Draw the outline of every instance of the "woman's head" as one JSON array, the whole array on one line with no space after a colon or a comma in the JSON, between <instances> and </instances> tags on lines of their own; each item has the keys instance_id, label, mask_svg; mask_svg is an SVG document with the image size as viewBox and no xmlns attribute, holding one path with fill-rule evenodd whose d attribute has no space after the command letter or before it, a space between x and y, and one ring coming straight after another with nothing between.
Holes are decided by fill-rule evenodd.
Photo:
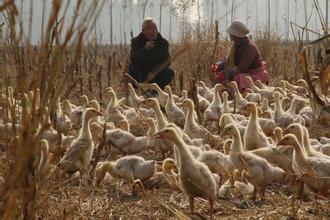
<instances>
[{"instance_id":1,"label":"woman's head","mask_svg":"<svg viewBox=\"0 0 330 220\"><path fill-rule=\"evenodd\" d=\"M228 32L232 41L236 41L247 36L247 35L250 31L248 27L242 22L238 20L236 20L227 28L227 32Z\"/></svg>"}]
</instances>

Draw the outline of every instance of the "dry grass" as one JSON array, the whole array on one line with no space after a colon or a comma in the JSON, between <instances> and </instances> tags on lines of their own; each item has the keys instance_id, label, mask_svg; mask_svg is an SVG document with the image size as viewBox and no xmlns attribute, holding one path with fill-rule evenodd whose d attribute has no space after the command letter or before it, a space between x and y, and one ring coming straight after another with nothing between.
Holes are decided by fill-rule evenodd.
<instances>
[{"instance_id":1,"label":"dry grass","mask_svg":"<svg viewBox=\"0 0 330 220\"><path fill-rule=\"evenodd\" d=\"M23 118L17 118L15 114L15 105L2 101L1 106L3 111L9 110L13 121L19 121L22 125L19 131L16 131L17 137L9 143L4 143L0 150L0 217L4 219L23 218L33 219L38 216L43 219L98 218L132 218L151 219L168 217L183 219L188 216L192 218L201 219L208 218L206 203L200 200L196 202L197 214L189 215L183 194L175 191L163 185L158 189L147 190L144 196L132 197L127 184L107 179L100 187L96 187L87 179L61 179L55 173L49 181L41 182L35 178L36 158L34 154L39 139L46 125L45 118L49 113L53 119L54 104L57 96L70 99L74 103L78 103L78 97L83 94L100 101L105 107L106 101L102 94L106 87L111 85L121 97L124 93L124 74L127 70L129 55L129 46L125 45L107 46L92 42L84 46L83 39L90 31L93 26L93 19L83 20L87 17L95 18L102 3L91 5L85 14L79 11L80 1L77 1L76 16L71 21L68 29L64 30L58 18L59 7L67 7L60 2L56 1L41 45L32 45L17 32L15 26L20 20L14 1L7 1L4 5L0 6L0 10L6 12L10 35L4 46L0 48L3 66L3 71L0 76L0 86L8 95L8 85L15 88L15 98L23 103ZM296 200L292 196L292 190L286 186L269 186L265 202L246 202L242 199L218 200L215 206L215 217L242 218L268 218L272 219L287 218L330 218L330 202L310 194L305 201ZM192 78L207 81L210 65L226 54L229 42L222 40L215 40L216 30L212 27L202 34L195 34L191 31L187 30L182 41L171 45L171 53L174 54L186 47L189 51L171 63L177 74L172 84L174 92L179 93L182 88L188 89ZM285 44L275 37L270 38L260 35L255 39L268 65L269 72L274 79L285 79L294 80L296 56L293 43ZM23 94L30 90L35 91L37 87L41 89L41 107L37 112L35 100L29 104ZM319 128L312 131L312 137L323 135L329 136L329 129ZM156 155L144 154L148 158L152 158ZM45 111L46 105L50 111ZM38 129L39 123L43 128Z\"/></svg>"}]
</instances>

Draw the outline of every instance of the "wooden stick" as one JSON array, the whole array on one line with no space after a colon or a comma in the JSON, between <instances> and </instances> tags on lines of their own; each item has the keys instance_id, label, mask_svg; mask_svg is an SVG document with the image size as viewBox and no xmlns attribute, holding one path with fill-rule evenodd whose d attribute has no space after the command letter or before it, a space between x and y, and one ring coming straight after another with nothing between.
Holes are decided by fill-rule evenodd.
<instances>
[{"instance_id":1,"label":"wooden stick","mask_svg":"<svg viewBox=\"0 0 330 220\"><path fill-rule=\"evenodd\" d=\"M139 91L140 89L141 94L145 96L146 97L152 97L152 95L141 86L139 82L138 82L132 77L127 73L125 73L126 78L130 80L134 85L134 86L138 87Z\"/></svg>"},{"instance_id":2,"label":"wooden stick","mask_svg":"<svg viewBox=\"0 0 330 220\"><path fill-rule=\"evenodd\" d=\"M189 46L185 46L184 48L180 50L171 58L169 58L163 63L154 71L149 73L146 80L143 81L146 83L151 82L162 70L172 62L176 60L179 56L186 52L189 48Z\"/></svg>"}]
</instances>

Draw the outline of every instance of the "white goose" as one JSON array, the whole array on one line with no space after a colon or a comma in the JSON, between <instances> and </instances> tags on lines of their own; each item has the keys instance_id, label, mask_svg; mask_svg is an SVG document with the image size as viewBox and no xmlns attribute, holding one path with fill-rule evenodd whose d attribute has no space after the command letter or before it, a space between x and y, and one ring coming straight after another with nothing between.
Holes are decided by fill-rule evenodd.
<instances>
[{"instance_id":1,"label":"white goose","mask_svg":"<svg viewBox=\"0 0 330 220\"><path fill-rule=\"evenodd\" d=\"M291 115L283 111L281 101L281 95L279 92L275 91L273 95L275 102L275 106L274 113L273 118L274 116L274 121L278 124L276 125L282 128L285 128L290 124L294 122L299 121L302 123L304 123L298 117L294 117Z\"/></svg>"},{"instance_id":2,"label":"white goose","mask_svg":"<svg viewBox=\"0 0 330 220\"><path fill-rule=\"evenodd\" d=\"M77 127L81 124L82 120L83 110L77 107L73 107L75 106L68 101L70 100L64 100L62 104L63 106L63 111L70 119L73 124Z\"/></svg>"},{"instance_id":3,"label":"white goose","mask_svg":"<svg viewBox=\"0 0 330 220\"><path fill-rule=\"evenodd\" d=\"M214 92L215 91L214 87L212 92L212 89L211 89L206 86L204 81L198 81L197 84L199 86L202 88L204 95L204 96L210 103L214 98Z\"/></svg>"},{"instance_id":4,"label":"white goose","mask_svg":"<svg viewBox=\"0 0 330 220\"><path fill-rule=\"evenodd\" d=\"M244 136L244 149L247 150L251 150L263 147L267 147L271 145L270 144L259 123L258 116L257 106L255 103L249 102L251 103L246 104L242 109L247 111L250 112L250 118L245 131Z\"/></svg>"},{"instance_id":5,"label":"white goose","mask_svg":"<svg viewBox=\"0 0 330 220\"><path fill-rule=\"evenodd\" d=\"M185 123L185 115L183 111L178 107L174 101L172 91L170 86L166 86L164 90L168 94L168 98L165 107L166 113L169 121L174 123L180 127L183 128L183 127Z\"/></svg>"},{"instance_id":6,"label":"white goose","mask_svg":"<svg viewBox=\"0 0 330 220\"><path fill-rule=\"evenodd\" d=\"M112 122L117 126L119 122L126 119L125 115L119 110L118 105L117 97L115 91L110 87L105 91L107 92L106 94L110 96L110 100L106 110L106 114L105 121L108 122Z\"/></svg>"},{"instance_id":7,"label":"white goose","mask_svg":"<svg viewBox=\"0 0 330 220\"><path fill-rule=\"evenodd\" d=\"M239 90L236 82L235 81L231 81L231 82L227 84L234 90L235 94L235 100L234 100L236 107L236 109L240 109L242 107L247 104L248 101L242 97L242 96Z\"/></svg>"},{"instance_id":8,"label":"white goose","mask_svg":"<svg viewBox=\"0 0 330 220\"><path fill-rule=\"evenodd\" d=\"M183 102L183 107L186 107L188 111L186 117L184 128L184 132L191 138L200 138L204 137L205 133L205 129L195 121L194 114L194 104L192 100L190 99L188 99Z\"/></svg>"},{"instance_id":9,"label":"white goose","mask_svg":"<svg viewBox=\"0 0 330 220\"><path fill-rule=\"evenodd\" d=\"M218 121L221 116L222 106L222 105L219 92L220 92L225 89L224 88L221 84L216 84L214 88L214 94L213 99L209 106L208 107L204 112L204 120L205 122L210 121Z\"/></svg>"},{"instance_id":10,"label":"white goose","mask_svg":"<svg viewBox=\"0 0 330 220\"><path fill-rule=\"evenodd\" d=\"M149 118L145 120L145 121L149 129L147 134L150 140L150 147L152 147L158 149L162 154L163 158L165 158L165 153L169 151L173 151L173 143L168 141L154 138L154 136L158 131L156 123L154 119L150 118Z\"/></svg>"},{"instance_id":11,"label":"white goose","mask_svg":"<svg viewBox=\"0 0 330 220\"><path fill-rule=\"evenodd\" d=\"M264 198L265 189L268 183L271 183L283 180L285 175L285 171L280 168L273 166L269 163L265 159L254 154L249 152L244 152L239 132L234 124L228 124L224 130L224 134L228 134L233 137L233 141L231 145L230 154L230 158L235 168L242 172L243 176L253 185L255 189L253 198L255 198L257 192Z\"/></svg>"},{"instance_id":12,"label":"white goose","mask_svg":"<svg viewBox=\"0 0 330 220\"><path fill-rule=\"evenodd\" d=\"M158 130L160 130L166 127L169 123L165 117L161 110L160 105L157 99L155 98L149 98L144 100L140 103L145 104L153 110L156 116L157 120Z\"/></svg>"},{"instance_id":13,"label":"white goose","mask_svg":"<svg viewBox=\"0 0 330 220\"><path fill-rule=\"evenodd\" d=\"M300 176L303 181L308 187L314 191L317 191L321 193L326 197L330 188L330 178L329 180L330 172L330 160L328 159L320 158L312 156L312 157L306 155L298 141L296 137L291 134L286 134L278 144L290 146L294 148L293 158L295 166L293 168L297 175Z\"/></svg>"},{"instance_id":14,"label":"white goose","mask_svg":"<svg viewBox=\"0 0 330 220\"><path fill-rule=\"evenodd\" d=\"M330 156L326 155L321 152L317 151L311 146L309 137L309 133L306 127L302 126L303 125L296 123L292 123L294 124L290 124L284 131L286 133L291 133L295 135L298 140L300 145L305 152L307 156L314 157L324 158L330 160Z\"/></svg>"},{"instance_id":15,"label":"white goose","mask_svg":"<svg viewBox=\"0 0 330 220\"><path fill-rule=\"evenodd\" d=\"M96 184L99 185L104 178L107 172L113 177L123 179L128 182L132 184L132 189L133 195L136 191L135 185L139 183L142 188L143 186L143 181L145 181L154 175L156 170L156 162L153 160L146 160L139 156L133 155L127 156L122 157L115 161L98 162L96 170Z\"/></svg>"},{"instance_id":16,"label":"white goose","mask_svg":"<svg viewBox=\"0 0 330 220\"><path fill-rule=\"evenodd\" d=\"M190 209L192 213L194 210L194 197L200 197L209 200L211 216L213 211L213 203L215 198L217 194L217 180L211 172L206 165L200 162L195 159L187 148L186 145L175 129L171 128L165 128L156 134L158 138L166 139L170 140L174 142L180 156L178 158L180 166L178 166L179 171L178 174L179 183L190 204Z\"/></svg>"},{"instance_id":17,"label":"white goose","mask_svg":"<svg viewBox=\"0 0 330 220\"><path fill-rule=\"evenodd\" d=\"M91 159L94 148L94 142L93 142L89 124L91 118L94 118L103 114L92 108L87 108L84 113L83 118L82 127L80 131L79 135L71 144L58 164L59 167L64 171L71 174L76 172L76 171L80 170L80 172L84 171L86 166L88 165Z\"/></svg>"},{"instance_id":18,"label":"white goose","mask_svg":"<svg viewBox=\"0 0 330 220\"><path fill-rule=\"evenodd\" d=\"M274 88L258 88L254 83L251 77L250 76L246 76L245 79L248 83L249 84L251 89L255 92L260 94L263 98L266 98L271 99L274 91Z\"/></svg>"},{"instance_id":19,"label":"white goose","mask_svg":"<svg viewBox=\"0 0 330 220\"><path fill-rule=\"evenodd\" d=\"M227 91L225 91L222 93L223 103L223 113L228 113L232 112L232 110L229 106L228 98L228 94Z\"/></svg>"}]
</instances>

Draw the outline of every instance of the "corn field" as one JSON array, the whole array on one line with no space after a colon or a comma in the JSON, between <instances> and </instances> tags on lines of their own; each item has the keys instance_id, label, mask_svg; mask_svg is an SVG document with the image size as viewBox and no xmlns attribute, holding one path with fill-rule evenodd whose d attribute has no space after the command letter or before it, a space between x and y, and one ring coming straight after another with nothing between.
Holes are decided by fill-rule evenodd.
<instances>
[{"instance_id":1,"label":"corn field","mask_svg":"<svg viewBox=\"0 0 330 220\"><path fill-rule=\"evenodd\" d=\"M145 106L128 104L131 97L131 79L126 76L130 62L130 44L128 38L115 45L113 38L108 45L94 35L96 22L101 11L110 1L92 1L89 5L80 0L76 1L72 17L66 15L69 3L59 0L52 1L50 16L41 18L44 28L40 43L33 43L31 39L32 30L22 28L22 13L18 8L19 1L5 0L0 6L0 11L5 16L4 29L0 29L0 211L0 219L117 219L121 218L162 219L254 218L281 219L293 218L324 219L330 218L330 191L329 176L320 176L312 166L300 176L268 184L263 198L254 200L247 195L231 193L230 198L218 197L214 199L212 214L209 214L207 198L195 198L195 212L189 213L189 201L180 184L173 188L162 178L163 153L151 148L135 154L147 160L154 160L156 169L153 181L141 183L137 194L131 192L131 182L109 175L98 185L99 167L108 161L113 162L127 155L118 149L113 142L108 141L107 135L111 133L111 129L125 129L114 123L113 128L105 122L94 125L101 128L94 140L94 131L90 124L94 147L91 160L77 172L69 175L63 174L60 165L70 146L82 132L84 117L94 105L99 118L108 116L108 110L124 112L133 111L138 115L136 122L126 117L130 128L128 133L135 138L148 135L148 122L142 110ZM311 125L307 126L310 138L325 146L329 145L330 131L327 119L329 113L329 83L330 79L329 58L323 52L329 50L329 36L327 30L318 34L324 40L315 42L306 38L304 30L288 22L287 31L294 35L294 39L281 36L268 25L251 37L259 48L271 78L270 87L277 89L285 81L293 85L303 78L307 83L302 97L308 105L321 106L317 115L314 110ZM198 116L196 120L207 132L202 134L203 144L224 154L227 137L222 130L219 117L214 124L207 122L202 116L200 97L200 82L204 82L210 90L216 85L209 80L211 66L227 54L231 42L219 33L219 24L214 13L209 25L187 26L182 18L183 27L178 41L170 41L171 67L176 73L170 85L171 91L181 100L181 93L187 92L188 99L193 101ZM302 198L295 195L305 174L327 183L328 194L305 186ZM300 95L299 91L289 96L289 88L283 94L283 108L287 111L294 98ZM71 112L80 111L80 123L75 124L70 114L66 113L65 102L72 107ZM126 103L119 107L108 108L115 93L119 103L126 98ZM190 1L177 1L176 5L183 14ZM162 1L158 9L160 18L164 20L164 7L168 7L167 1ZM232 114L249 117L234 104ZM219 184L224 186L228 179L225 172L221 172ZM141 99L148 100L139 85L135 91ZM62 119L70 118L70 126L62 130ZM146 5L141 3L141 18L146 16ZM42 140L46 140L50 149L42 151ZM123 10L129 10L129 1L123 1ZM169 151L167 157L176 159L175 152ZM180 180L181 171L177 165L176 174ZM226 1L226 7L232 7L232 14L235 6ZM311 85L316 91L317 97L309 90ZM273 132L268 136L275 144ZM275 107L274 101L270 101L270 109ZM159 29L166 29L160 20ZM177 101L178 106L184 105L184 101ZM152 114L152 118L157 121L157 115ZM330 159L326 158L324 163L329 164ZM262 107L261 101L257 106ZM306 72L310 78L310 84Z\"/></svg>"}]
</instances>

